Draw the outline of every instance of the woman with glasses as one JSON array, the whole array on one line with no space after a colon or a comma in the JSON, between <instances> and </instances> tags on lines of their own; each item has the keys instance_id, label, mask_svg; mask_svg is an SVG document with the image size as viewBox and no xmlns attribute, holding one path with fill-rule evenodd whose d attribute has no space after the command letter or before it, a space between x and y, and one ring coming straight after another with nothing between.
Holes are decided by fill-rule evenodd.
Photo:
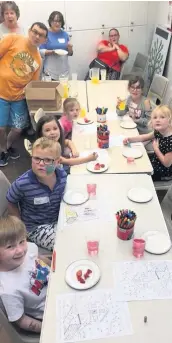
<instances>
[{"instance_id":1,"label":"woman with glasses","mask_svg":"<svg viewBox=\"0 0 172 343\"><path fill-rule=\"evenodd\" d=\"M98 44L97 51L98 53L97 58L105 64L105 68L107 64L107 66L106 71L107 69L107 79L110 80L114 80L119 79L122 65L127 59L129 55L129 53L127 47L119 43L120 36L118 30L114 28L112 28L109 32L109 40L103 40Z\"/></svg>"},{"instance_id":2,"label":"woman with glasses","mask_svg":"<svg viewBox=\"0 0 172 343\"><path fill-rule=\"evenodd\" d=\"M40 46L40 52L43 59L43 74L50 76L52 80L59 80L59 76L62 74L66 74L69 72L68 57L73 55L73 50L72 45L69 41L69 35L64 30L64 24L65 24L63 16L60 12L55 11L50 14L48 21L49 25L48 38L46 43Z\"/></svg>"},{"instance_id":3,"label":"woman with glasses","mask_svg":"<svg viewBox=\"0 0 172 343\"><path fill-rule=\"evenodd\" d=\"M1 39L7 34L11 33L24 34L24 31L22 27L18 24L18 20L20 16L20 13L19 8L15 2L13 1L3 1L1 5L1 12L2 22L0 25L0 39Z\"/></svg>"},{"instance_id":4,"label":"woman with glasses","mask_svg":"<svg viewBox=\"0 0 172 343\"><path fill-rule=\"evenodd\" d=\"M122 116L126 114L130 114L129 115L137 125L138 130L140 134L147 133L151 130L148 129L148 123L150 119L151 113L153 109L152 107L149 99L147 99L143 96L144 82L143 78L139 76L133 76L129 81L128 86L128 90L130 94L126 100L125 102L125 106L124 110L120 110L120 103L124 101L118 97L117 100L117 108L116 108L118 116Z\"/></svg>"}]
</instances>

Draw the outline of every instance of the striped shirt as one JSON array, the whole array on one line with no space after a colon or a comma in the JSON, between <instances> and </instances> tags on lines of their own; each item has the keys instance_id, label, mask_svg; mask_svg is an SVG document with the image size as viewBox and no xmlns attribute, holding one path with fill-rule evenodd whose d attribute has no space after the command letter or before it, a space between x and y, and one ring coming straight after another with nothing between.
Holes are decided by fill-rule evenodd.
<instances>
[{"instance_id":1,"label":"striped shirt","mask_svg":"<svg viewBox=\"0 0 172 343\"><path fill-rule=\"evenodd\" d=\"M19 205L21 213L21 218L25 224L28 231L32 231L36 229L38 225L51 224L57 222L58 218L59 210L66 183L67 176L64 170L56 168L56 178L57 180L53 190L51 190L47 185L41 184L32 170L27 171L13 182L7 193L7 200L11 203Z\"/></svg>"}]
</instances>

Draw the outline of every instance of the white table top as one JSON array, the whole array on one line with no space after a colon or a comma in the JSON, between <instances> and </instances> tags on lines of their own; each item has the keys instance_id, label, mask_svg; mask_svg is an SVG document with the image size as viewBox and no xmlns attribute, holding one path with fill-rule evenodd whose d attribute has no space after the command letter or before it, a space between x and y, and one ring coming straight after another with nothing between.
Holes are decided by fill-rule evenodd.
<instances>
[{"instance_id":1,"label":"white table top","mask_svg":"<svg viewBox=\"0 0 172 343\"><path fill-rule=\"evenodd\" d=\"M127 159L122 155L122 151L124 148L124 146L114 146L108 149L104 149L108 152L109 158L109 168L105 173L109 174L114 173L126 173L124 174L133 173L147 173L152 174L153 170L152 166L144 146L139 146L135 147L143 152L143 156L141 158L135 159L135 162L131 164L127 164ZM90 125L95 125L95 133L88 133L86 125L75 125L73 130L72 139L76 146L78 151L81 152L88 150L94 149L93 150L98 148L97 141L96 125L98 125L95 120L95 123ZM127 137L135 136L139 135L137 129L124 129L120 127L121 120L117 119L107 121L111 136L112 135L123 135ZM70 171L72 175L77 174L90 174L86 167L86 164L81 164L76 166L71 167L71 171ZM96 119L95 113L93 110L87 118L91 118Z\"/></svg>"},{"instance_id":2,"label":"white table top","mask_svg":"<svg viewBox=\"0 0 172 343\"><path fill-rule=\"evenodd\" d=\"M124 80L117 80L113 81L100 81L99 84L93 84L91 80L86 82L87 86L88 105L89 111L90 111L94 110L97 106L100 107L108 107L110 111L111 110L115 110L116 106L116 101L117 97L124 99L127 97L128 93L128 88L127 90L128 85L128 81Z\"/></svg>"},{"instance_id":3,"label":"white table top","mask_svg":"<svg viewBox=\"0 0 172 343\"><path fill-rule=\"evenodd\" d=\"M64 281L65 271L68 265L73 261L85 258L91 259L87 256L85 236L96 227L100 235L100 251L97 257L92 258L100 267L102 274L100 281L93 289L100 289L113 288L113 266L112 262L119 261L137 260L132 255L132 240L126 242L118 239L116 235L116 220L114 215L114 221L108 221L107 217L88 222L76 223L66 227L61 231L57 232L55 245L56 253L56 272L50 275L48 291L40 343L55 342L60 343L56 339L56 328L58 324L56 320L56 296L65 293L76 293L76 291L71 289ZM97 183L97 201L99 204L103 209L115 214L118 209L127 208L134 210L137 214L137 218L135 228L135 237L140 237L141 234L149 230L158 230L162 232L167 232L166 226L157 197L150 175L98 175L92 175L78 176L70 175L68 178L67 187L86 187L86 183ZM171 321L171 316L172 300L153 300L151 301L132 301L128 303L133 329L133 335L106 339L97 340L98 343L105 343L114 341L117 343L154 343L171 342L172 338ZM127 191L136 185L142 187L146 187L152 192L153 198L149 203L139 204L131 202L127 197ZM172 252L170 251L164 255L152 255L145 252L143 260L165 260L172 259ZM59 228L63 229L63 211L65 205L63 202L61 206L59 222ZM144 316L147 316L148 322L144 324ZM92 199L92 203L96 201Z\"/></svg>"}]
</instances>

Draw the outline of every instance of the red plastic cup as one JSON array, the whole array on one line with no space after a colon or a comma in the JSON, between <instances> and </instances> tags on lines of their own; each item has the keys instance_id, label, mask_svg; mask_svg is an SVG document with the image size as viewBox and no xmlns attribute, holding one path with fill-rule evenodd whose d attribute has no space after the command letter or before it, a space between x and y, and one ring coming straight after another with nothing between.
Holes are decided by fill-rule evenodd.
<instances>
[{"instance_id":1,"label":"red plastic cup","mask_svg":"<svg viewBox=\"0 0 172 343\"><path fill-rule=\"evenodd\" d=\"M92 256L94 256L98 254L99 250L99 241L97 240L88 240L87 243L88 254Z\"/></svg>"},{"instance_id":2,"label":"red plastic cup","mask_svg":"<svg viewBox=\"0 0 172 343\"><path fill-rule=\"evenodd\" d=\"M143 239L139 239L135 238L134 240L133 238L133 255L138 258L143 257L145 248L145 240Z\"/></svg>"},{"instance_id":3,"label":"red plastic cup","mask_svg":"<svg viewBox=\"0 0 172 343\"><path fill-rule=\"evenodd\" d=\"M97 185L95 184L87 184L87 191L89 195L90 199L95 199L96 197L96 191Z\"/></svg>"},{"instance_id":4,"label":"red plastic cup","mask_svg":"<svg viewBox=\"0 0 172 343\"><path fill-rule=\"evenodd\" d=\"M124 229L120 227L117 225L117 237L122 240L130 240L132 238L134 231L134 225L132 228L128 229Z\"/></svg>"}]
</instances>

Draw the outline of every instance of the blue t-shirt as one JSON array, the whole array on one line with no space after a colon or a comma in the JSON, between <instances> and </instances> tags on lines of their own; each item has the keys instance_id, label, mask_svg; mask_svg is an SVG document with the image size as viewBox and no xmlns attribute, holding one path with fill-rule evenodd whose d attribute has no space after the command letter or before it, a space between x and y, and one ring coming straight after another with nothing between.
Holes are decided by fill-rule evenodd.
<instances>
[{"instance_id":1,"label":"blue t-shirt","mask_svg":"<svg viewBox=\"0 0 172 343\"><path fill-rule=\"evenodd\" d=\"M42 49L51 50L60 49L67 50L67 46L69 39L69 37L66 31L61 30L57 32L48 31L48 36L47 41L46 43L41 45L40 47L40 51Z\"/></svg>"}]
</instances>

